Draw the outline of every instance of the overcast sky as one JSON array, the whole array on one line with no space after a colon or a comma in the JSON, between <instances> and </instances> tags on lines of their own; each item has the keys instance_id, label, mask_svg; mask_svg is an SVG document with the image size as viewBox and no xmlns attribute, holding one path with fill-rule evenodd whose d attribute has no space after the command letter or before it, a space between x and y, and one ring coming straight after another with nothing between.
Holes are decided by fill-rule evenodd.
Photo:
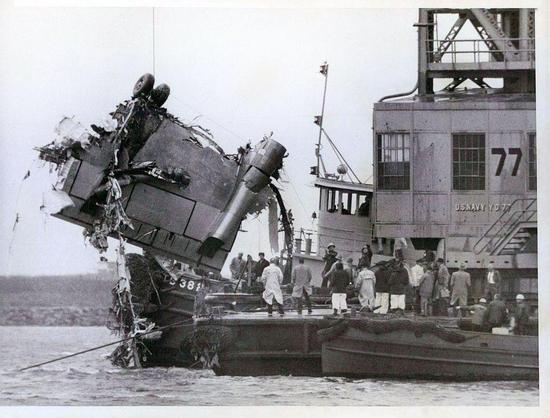
<instances>
[{"instance_id":1,"label":"overcast sky","mask_svg":"<svg viewBox=\"0 0 550 418\"><path fill-rule=\"evenodd\" d=\"M229 153L249 140L254 143L270 132L290 151L284 167L292 183L285 185L284 198L297 219L296 225L310 225L310 217L318 202L308 168L315 163L314 148L318 132L311 120L320 112L323 78L317 71L324 60L330 63L325 121L326 129L362 180L372 175L372 104L382 96L411 89L416 80L417 53L415 24L418 14L417 9L237 9L179 8L86 8L12 8L1 2L0 23L0 130L1 146L0 186L2 204L0 222L0 274L48 274L92 271L97 268L98 253L82 239L82 228L42 215L39 210L43 192L53 181L46 168L41 170L31 164L37 155L33 148L50 142L54 138L53 129L63 115L74 116L86 125L104 118L121 101L129 98L135 81L145 72L154 72L157 82L170 84L172 93L166 104L170 112L187 122L200 115L198 122L212 131L217 142ZM267 224L261 219L247 221L233 248L247 253L267 249ZM325 147L328 168L334 170L337 162ZM32 176L24 182L20 181L30 167ZM12 232L16 214L20 213L20 221Z\"/></svg>"}]
</instances>

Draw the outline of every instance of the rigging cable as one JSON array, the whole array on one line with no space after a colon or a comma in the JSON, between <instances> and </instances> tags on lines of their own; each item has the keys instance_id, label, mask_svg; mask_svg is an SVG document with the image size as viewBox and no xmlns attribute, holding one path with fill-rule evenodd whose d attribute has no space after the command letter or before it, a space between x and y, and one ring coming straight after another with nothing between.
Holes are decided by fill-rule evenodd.
<instances>
[{"instance_id":1,"label":"rigging cable","mask_svg":"<svg viewBox=\"0 0 550 418\"><path fill-rule=\"evenodd\" d=\"M344 157L333 142L329 136L323 128L323 132L325 136L326 136L336 153L340 155L345 164L349 169L359 183L361 183L361 182L356 174L351 167L347 162Z\"/></svg>"},{"instance_id":2,"label":"rigging cable","mask_svg":"<svg viewBox=\"0 0 550 418\"><path fill-rule=\"evenodd\" d=\"M193 319L188 319L164 326L158 327L149 331L141 333L140 334L128 337L109 343L105 344L64 356L40 363L32 365L22 368L18 369L19 372L34 368L76 356L93 351L113 345L130 340L161 331L168 329L192 324Z\"/></svg>"},{"instance_id":3,"label":"rigging cable","mask_svg":"<svg viewBox=\"0 0 550 418\"><path fill-rule=\"evenodd\" d=\"M198 109L191 105L183 101L173 94L171 94L170 97L176 100L176 101L189 108L193 111L197 113L198 115L195 119L199 117L203 117L203 118L208 120L220 128L229 133L240 140L245 142L249 141L245 139L233 131L217 122L213 119L207 116L202 112Z\"/></svg>"},{"instance_id":4,"label":"rigging cable","mask_svg":"<svg viewBox=\"0 0 550 418\"><path fill-rule=\"evenodd\" d=\"M290 177L283 166L282 172L284 172L287 178L287 179L284 180L289 183L293 190L305 214L307 215L308 212L298 192L297 191L293 182L290 178Z\"/></svg>"}]
</instances>

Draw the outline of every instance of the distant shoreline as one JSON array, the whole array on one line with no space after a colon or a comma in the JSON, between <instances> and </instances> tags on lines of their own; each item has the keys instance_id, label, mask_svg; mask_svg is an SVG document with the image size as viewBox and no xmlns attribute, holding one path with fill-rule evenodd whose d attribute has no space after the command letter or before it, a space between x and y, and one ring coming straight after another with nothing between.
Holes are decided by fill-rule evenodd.
<instances>
[{"instance_id":1,"label":"distant shoreline","mask_svg":"<svg viewBox=\"0 0 550 418\"><path fill-rule=\"evenodd\" d=\"M111 291L116 281L108 272L102 274L79 275L69 276L22 276L0 277L0 326L105 326L112 301L112 295Z\"/></svg>"},{"instance_id":2,"label":"distant shoreline","mask_svg":"<svg viewBox=\"0 0 550 418\"><path fill-rule=\"evenodd\" d=\"M0 307L0 326L105 326L107 322L109 312L109 308L98 307L72 307L62 306L60 307Z\"/></svg>"}]
</instances>

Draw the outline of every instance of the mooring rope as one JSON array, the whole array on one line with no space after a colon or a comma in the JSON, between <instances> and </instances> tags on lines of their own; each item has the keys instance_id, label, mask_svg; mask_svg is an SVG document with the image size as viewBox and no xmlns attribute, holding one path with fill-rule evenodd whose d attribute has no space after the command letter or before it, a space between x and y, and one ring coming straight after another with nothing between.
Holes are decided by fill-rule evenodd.
<instances>
[{"instance_id":1,"label":"mooring rope","mask_svg":"<svg viewBox=\"0 0 550 418\"><path fill-rule=\"evenodd\" d=\"M105 344L68 355L64 356L44 362L32 365L19 369L17 371L24 371L29 369L38 367L55 362L80 355L89 352L93 351L123 342L156 332L184 325L190 324L194 321L191 319L182 321L168 325L157 328L147 332L141 333L138 335L130 336L117 341Z\"/></svg>"}]
</instances>

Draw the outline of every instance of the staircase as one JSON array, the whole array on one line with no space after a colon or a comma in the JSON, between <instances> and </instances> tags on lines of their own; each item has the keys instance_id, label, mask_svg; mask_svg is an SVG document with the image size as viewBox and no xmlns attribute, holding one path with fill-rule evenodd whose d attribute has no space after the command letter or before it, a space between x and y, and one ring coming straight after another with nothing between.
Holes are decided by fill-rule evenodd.
<instances>
[{"instance_id":1,"label":"staircase","mask_svg":"<svg viewBox=\"0 0 550 418\"><path fill-rule=\"evenodd\" d=\"M516 199L487 230L479 240L474 244L473 249L474 253L478 255L483 252L487 252L491 255L513 255L522 251L525 247L527 243L536 232L537 228L536 213L537 215L536 202L536 198L526 198L524 199Z\"/></svg>"}]
</instances>

